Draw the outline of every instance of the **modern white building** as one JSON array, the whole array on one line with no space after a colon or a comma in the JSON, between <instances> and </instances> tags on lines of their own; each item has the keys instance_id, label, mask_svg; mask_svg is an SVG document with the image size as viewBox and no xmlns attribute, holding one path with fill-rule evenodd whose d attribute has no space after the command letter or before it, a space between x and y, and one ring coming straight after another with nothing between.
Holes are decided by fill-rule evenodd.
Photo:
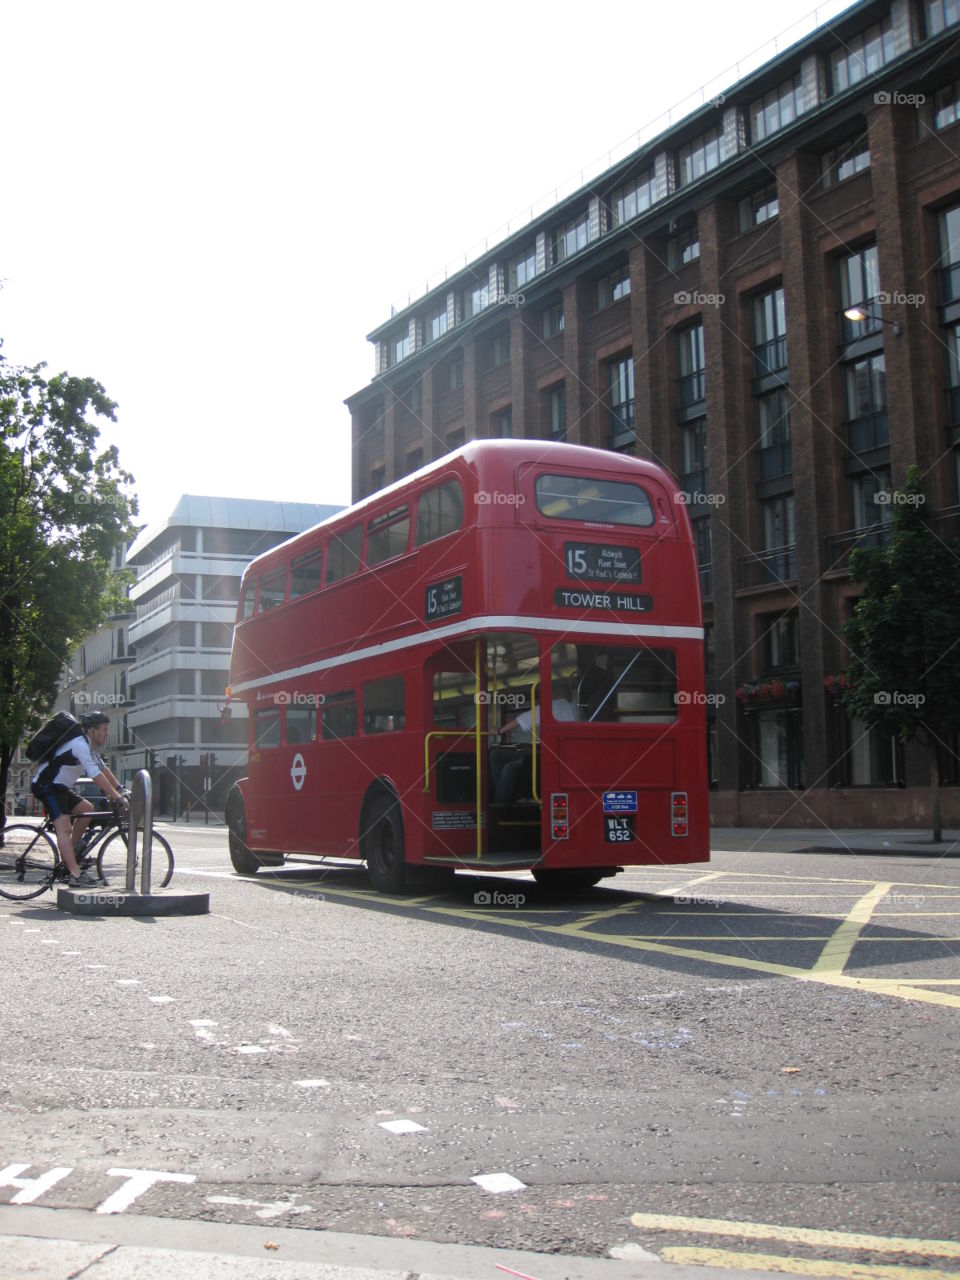
<instances>
[{"instance_id":1,"label":"modern white building","mask_svg":"<svg viewBox=\"0 0 960 1280\"><path fill-rule=\"evenodd\" d=\"M166 518L142 531L127 552L127 564L138 572L129 594L136 616L129 622L128 639L136 654L126 673L127 687L134 704L127 713L128 744L120 762L122 776L129 777L138 769L151 768L158 811L168 813L221 808L228 788L246 768L247 723L242 709L225 722L220 715L228 678L231 638L242 573L249 560L342 509L336 506L183 495Z\"/></svg>"}]
</instances>

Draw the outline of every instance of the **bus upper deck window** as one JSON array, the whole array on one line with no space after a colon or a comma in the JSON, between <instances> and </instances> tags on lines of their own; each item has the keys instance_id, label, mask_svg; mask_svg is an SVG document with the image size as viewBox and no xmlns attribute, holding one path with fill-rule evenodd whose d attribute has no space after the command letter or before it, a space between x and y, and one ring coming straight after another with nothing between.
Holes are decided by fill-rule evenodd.
<instances>
[{"instance_id":1,"label":"bus upper deck window","mask_svg":"<svg viewBox=\"0 0 960 1280\"><path fill-rule=\"evenodd\" d=\"M602 524L628 525L647 528L653 526L655 520L653 505L645 489L633 482L602 480L581 476L543 474L537 477L535 484L537 506L540 513L553 519Z\"/></svg>"},{"instance_id":2,"label":"bus upper deck window","mask_svg":"<svg viewBox=\"0 0 960 1280\"><path fill-rule=\"evenodd\" d=\"M330 539L326 577L326 582L330 584L357 573L360 567L363 529L359 524L339 534L333 534Z\"/></svg>"},{"instance_id":3,"label":"bus upper deck window","mask_svg":"<svg viewBox=\"0 0 960 1280\"><path fill-rule=\"evenodd\" d=\"M366 561L368 566L375 566L402 554L407 548L410 523L409 507L404 506L373 518L369 523Z\"/></svg>"},{"instance_id":4,"label":"bus upper deck window","mask_svg":"<svg viewBox=\"0 0 960 1280\"><path fill-rule=\"evenodd\" d=\"M244 621L253 615L256 590L256 578L249 578L244 584L239 606L238 615L240 621Z\"/></svg>"},{"instance_id":5,"label":"bus upper deck window","mask_svg":"<svg viewBox=\"0 0 960 1280\"><path fill-rule=\"evenodd\" d=\"M291 568L290 585L290 595L291 599L310 593L319 589L322 583L322 550L317 550L300 557L293 561Z\"/></svg>"},{"instance_id":6,"label":"bus upper deck window","mask_svg":"<svg viewBox=\"0 0 960 1280\"><path fill-rule=\"evenodd\" d=\"M463 493L459 481L451 480L426 491L420 496L417 511L416 545L420 546L460 529L463 521Z\"/></svg>"},{"instance_id":7,"label":"bus upper deck window","mask_svg":"<svg viewBox=\"0 0 960 1280\"><path fill-rule=\"evenodd\" d=\"M259 613L275 607L283 603L285 595L286 577L286 567L261 579L258 608Z\"/></svg>"}]
</instances>

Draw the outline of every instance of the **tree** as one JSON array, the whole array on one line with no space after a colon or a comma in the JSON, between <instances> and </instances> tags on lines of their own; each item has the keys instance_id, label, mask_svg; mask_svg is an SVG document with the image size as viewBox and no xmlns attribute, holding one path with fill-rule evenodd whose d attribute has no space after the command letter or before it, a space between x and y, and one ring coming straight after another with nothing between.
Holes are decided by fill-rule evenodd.
<instances>
[{"instance_id":1,"label":"tree","mask_svg":"<svg viewBox=\"0 0 960 1280\"><path fill-rule=\"evenodd\" d=\"M46 380L43 364L28 369L8 363L0 352L0 732L0 796L5 796L10 764L20 741L41 723L56 696L58 679L72 647L111 613L123 609L124 588L110 569L111 554L131 539L137 499L123 490L133 478L120 468L116 447L97 450L101 421L115 421L115 407L98 382L61 373Z\"/></svg>"},{"instance_id":2,"label":"tree","mask_svg":"<svg viewBox=\"0 0 960 1280\"><path fill-rule=\"evenodd\" d=\"M893 507L891 535L886 549L859 548L851 556L851 577L865 586L845 631L850 655L847 673L849 684L843 695L845 710L870 724L896 733L904 743L916 738L926 749L929 759L933 837L936 842L942 839L938 748L945 748L960 726L960 545L946 541L928 516L921 472L916 466L908 468L905 489L890 496Z\"/></svg>"}]
</instances>

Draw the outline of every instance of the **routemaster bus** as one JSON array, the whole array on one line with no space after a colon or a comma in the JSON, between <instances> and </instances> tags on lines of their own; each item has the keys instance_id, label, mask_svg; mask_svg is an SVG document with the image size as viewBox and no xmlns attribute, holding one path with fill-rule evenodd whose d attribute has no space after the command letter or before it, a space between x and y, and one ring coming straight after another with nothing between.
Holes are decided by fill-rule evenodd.
<instances>
[{"instance_id":1,"label":"routemaster bus","mask_svg":"<svg viewBox=\"0 0 960 1280\"><path fill-rule=\"evenodd\" d=\"M255 559L244 573L233 640L229 697L245 701L249 719L249 772L229 794L226 812L233 866L244 875L294 854L363 859L375 889L393 895L428 872L529 870L544 885L591 885L628 865L685 863L709 858L704 695L704 641L698 571L688 512L672 478L650 462L571 444L500 440L472 442Z\"/></svg>"}]
</instances>

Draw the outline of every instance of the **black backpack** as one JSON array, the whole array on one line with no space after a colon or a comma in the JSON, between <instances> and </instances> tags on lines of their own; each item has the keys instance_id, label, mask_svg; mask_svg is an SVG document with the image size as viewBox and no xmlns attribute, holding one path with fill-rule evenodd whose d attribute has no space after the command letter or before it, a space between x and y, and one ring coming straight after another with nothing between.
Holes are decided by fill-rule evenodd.
<instances>
[{"instance_id":1,"label":"black backpack","mask_svg":"<svg viewBox=\"0 0 960 1280\"><path fill-rule=\"evenodd\" d=\"M26 745L25 754L31 762L40 763L53 757L58 749L66 742L83 733L81 723L69 712L58 712L36 733Z\"/></svg>"}]
</instances>

